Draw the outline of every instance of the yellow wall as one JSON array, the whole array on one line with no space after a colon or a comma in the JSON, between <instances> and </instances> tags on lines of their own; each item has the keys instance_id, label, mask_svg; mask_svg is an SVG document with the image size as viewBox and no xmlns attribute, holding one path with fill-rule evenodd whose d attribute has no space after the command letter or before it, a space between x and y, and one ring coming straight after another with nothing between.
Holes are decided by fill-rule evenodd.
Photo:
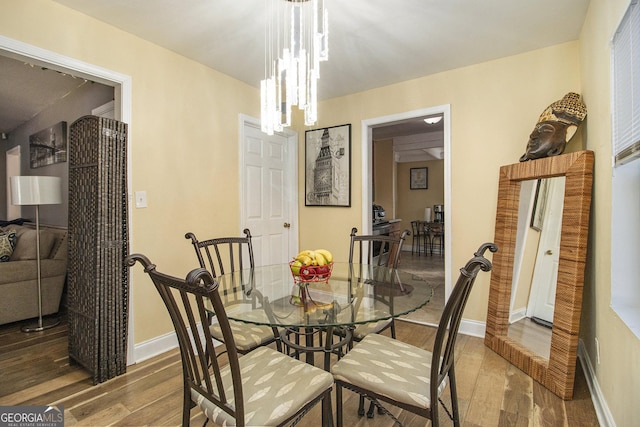
<instances>
[{"instance_id":1,"label":"yellow wall","mask_svg":"<svg viewBox=\"0 0 640 427\"><path fill-rule=\"evenodd\" d=\"M611 144L610 41L628 5L629 0L591 0L589 9L580 38L580 64L582 72L582 91L588 110L586 122L587 148L595 152L595 170L589 247L583 305L583 312L591 315L582 317L580 334L592 362L600 388L617 426L633 426L638 424L637 409L640 405L640 341L611 309L611 214L610 210L612 197L611 185ZM600 364L598 364L595 337L600 341ZM638 278L628 278L637 282Z\"/></svg>"},{"instance_id":2,"label":"yellow wall","mask_svg":"<svg viewBox=\"0 0 640 427\"><path fill-rule=\"evenodd\" d=\"M375 188L373 202L381 205L386 209L386 219L403 219L402 227L411 230L410 222L414 220L423 220L425 207L431 207L433 212L433 204L444 204L444 160L438 160L414 162L395 163L393 152L393 139L374 141L374 164L373 171ZM409 183L410 169L428 167L428 189L411 190Z\"/></svg>"},{"instance_id":3,"label":"yellow wall","mask_svg":"<svg viewBox=\"0 0 640 427\"><path fill-rule=\"evenodd\" d=\"M410 222L414 220L424 220L424 212L426 207L431 207L431 216L434 218L433 205L438 204L444 204L444 160L401 163L398 166L397 181L398 205L398 217L405 221L404 226L410 229ZM410 168L428 167L428 189L410 189Z\"/></svg>"},{"instance_id":4,"label":"yellow wall","mask_svg":"<svg viewBox=\"0 0 640 427\"><path fill-rule=\"evenodd\" d=\"M393 218L397 217L394 212L394 205L395 193L394 189L396 169L394 165L393 146L393 139L374 142L373 170L374 180L374 187L373 203L380 205L385 209L386 218Z\"/></svg>"},{"instance_id":5,"label":"yellow wall","mask_svg":"<svg viewBox=\"0 0 640 427\"><path fill-rule=\"evenodd\" d=\"M525 245L523 249L522 264L520 267L520 272L517 284L517 292L513 301L512 313L518 310L526 310L528 305L535 266L540 238L540 233L529 227L526 231Z\"/></svg>"}]
</instances>

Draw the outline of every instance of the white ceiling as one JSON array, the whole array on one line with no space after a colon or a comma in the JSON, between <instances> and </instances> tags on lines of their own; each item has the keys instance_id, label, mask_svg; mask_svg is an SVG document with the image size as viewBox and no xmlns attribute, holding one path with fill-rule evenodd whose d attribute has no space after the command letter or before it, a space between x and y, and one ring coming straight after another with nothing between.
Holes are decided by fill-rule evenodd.
<instances>
[{"instance_id":1,"label":"white ceiling","mask_svg":"<svg viewBox=\"0 0 640 427\"><path fill-rule=\"evenodd\" d=\"M324 0L329 14L329 61L320 65L319 99L328 99L439 72L577 39L590 0L330 0ZM256 87L264 76L264 38L268 0L90 0L54 0L60 3L195 60Z\"/></svg>"},{"instance_id":2,"label":"white ceiling","mask_svg":"<svg viewBox=\"0 0 640 427\"><path fill-rule=\"evenodd\" d=\"M541 48L578 39L590 0L324 0L329 14L329 61L320 64L319 99L327 99L342 96L431 74ZM62 4L204 64L257 88L264 77L264 32L268 0L53 0ZM0 131L4 131L3 116L9 114L4 107L5 88L0 80ZM5 74L4 63L0 62L0 73Z\"/></svg>"}]
</instances>

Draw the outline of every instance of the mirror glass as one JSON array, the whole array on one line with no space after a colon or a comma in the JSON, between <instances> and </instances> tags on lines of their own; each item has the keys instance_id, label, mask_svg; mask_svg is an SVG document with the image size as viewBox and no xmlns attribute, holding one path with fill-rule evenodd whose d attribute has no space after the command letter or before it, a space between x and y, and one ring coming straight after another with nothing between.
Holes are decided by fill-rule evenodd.
<instances>
[{"instance_id":1,"label":"mirror glass","mask_svg":"<svg viewBox=\"0 0 640 427\"><path fill-rule=\"evenodd\" d=\"M549 359L550 351L557 278L564 198L565 176L535 180L521 181L519 202L510 309L508 337L528 348L545 359Z\"/></svg>"},{"instance_id":2,"label":"mirror glass","mask_svg":"<svg viewBox=\"0 0 640 427\"><path fill-rule=\"evenodd\" d=\"M561 155L503 166L500 170L494 241L499 248L493 257L485 340L486 345L563 399L572 399L577 359L577 351L588 234L594 156L592 151L580 151ZM527 320L536 317L536 325L546 324L544 338L539 338L539 344L531 344L532 340L516 330L520 320ZM532 308L535 301L540 300L541 308ZM539 287L537 282L543 282L545 286Z\"/></svg>"}]
</instances>

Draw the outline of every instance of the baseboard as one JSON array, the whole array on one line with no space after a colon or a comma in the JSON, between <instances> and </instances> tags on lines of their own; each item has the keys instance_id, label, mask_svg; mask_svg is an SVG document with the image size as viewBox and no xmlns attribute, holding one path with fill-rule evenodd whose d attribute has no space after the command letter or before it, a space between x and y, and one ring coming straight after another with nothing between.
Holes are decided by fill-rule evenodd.
<instances>
[{"instance_id":1,"label":"baseboard","mask_svg":"<svg viewBox=\"0 0 640 427\"><path fill-rule=\"evenodd\" d=\"M525 318L526 316L526 307L521 308L516 310L512 310L512 313L510 314L509 321L510 324L514 323Z\"/></svg>"},{"instance_id":2,"label":"baseboard","mask_svg":"<svg viewBox=\"0 0 640 427\"><path fill-rule=\"evenodd\" d=\"M168 333L135 345L134 352L134 363L138 363L179 347L176 333L173 331ZM202 339L201 323L197 323L199 333ZM214 347L222 344L221 342L214 340ZM190 327L188 331L191 336Z\"/></svg>"},{"instance_id":3,"label":"baseboard","mask_svg":"<svg viewBox=\"0 0 640 427\"><path fill-rule=\"evenodd\" d=\"M486 330L486 323L478 321L462 319L460 326L459 333L480 338L484 338Z\"/></svg>"},{"instance_id":4,"label":"baseboard","mask_svg":"<svg viewBox=\"0 0 640 427\"><path fill-rule=\"evenodd\" d=\"M162 335L135 345L134 350L134 363L141 362L178 347L178 341L174 330L172 332Z\"/></svg>"},{"instance_id":5,"label":"baseboard","mask_svg":"<svg viewBox=\"0 0 640 427\"><path fill-rule=\"evenodd\" d=\"M615 421L610 411L605 399L599 386L595 372L582 338L580 339L578 344L578 355L592 399L594 407L600 426L605 427L616 427Z\"/></svg>"},{"instance_id":6,"label":"baseboard","mask_svg":"<svg viewBox=\"0 0 640 427\"><path fill-rule=\"evenodd\" d=\"M134 356L134 363L138 363L179 347L176 333L173 331L135 345L133 354ZM462 319L459 332L466 335L483 338L485 334L485 323L476 321L466 320ZM409 322L423 324L422 322L416 322L406 319L401 319ZM216 345L222 344L217 342ZM436 327L436 325L428 325Z\"/></svg>"},{"instance_id":7,"label":"baseboard","mask_svg":"<svg viewBox=\"0 0 640 427\"><path fill-rule=\"evenodd\" d=\"M471 336L480 338L484 338L486 329L486 324L482 322L470 320L465 320L463 319L460 324L459 333ZM429 323L421 321L414 320L402 317L397 320L399 320L431 327L437 328L438 324Z\"/></svg>"}]
</instances>

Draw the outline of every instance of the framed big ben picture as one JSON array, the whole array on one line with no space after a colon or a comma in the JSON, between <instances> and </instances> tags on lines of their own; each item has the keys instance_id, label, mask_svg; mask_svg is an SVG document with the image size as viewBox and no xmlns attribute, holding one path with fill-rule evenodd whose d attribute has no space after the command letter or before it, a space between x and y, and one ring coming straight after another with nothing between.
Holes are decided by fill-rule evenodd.
<instances>
[{"instance_id":1,"label":"framed big ben picture","mask_svg":"<svg viewBox=\"0 0 640 427\"><path fill-rule=\"evenodd\" d=\"M351 130L351 124L337 126L305 131L305 206L327 206L350 207L351 203L351 148L350 144Z\"/></svg>"}]
</instances>

